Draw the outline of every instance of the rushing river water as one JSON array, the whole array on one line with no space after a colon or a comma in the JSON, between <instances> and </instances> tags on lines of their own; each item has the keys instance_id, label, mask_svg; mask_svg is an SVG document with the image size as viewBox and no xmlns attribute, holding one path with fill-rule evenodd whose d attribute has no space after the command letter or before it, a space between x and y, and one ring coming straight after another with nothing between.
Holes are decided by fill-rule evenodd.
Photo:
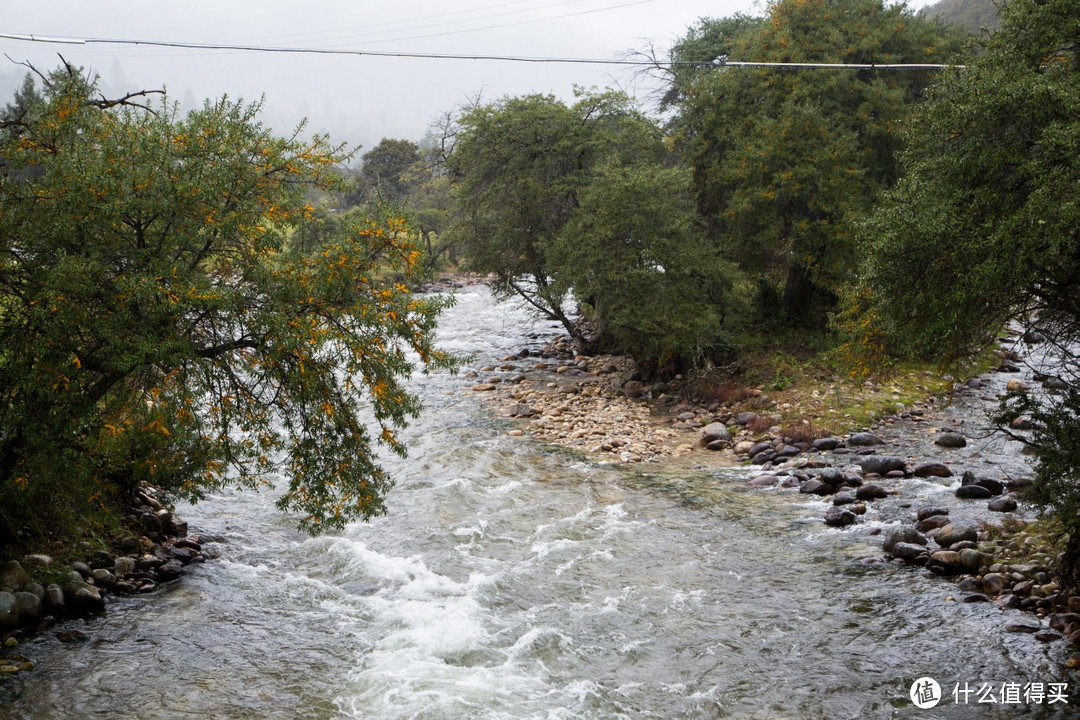
<instances>
[{"instance_id":1,"label":"rushing river water","mask_svg":"<svg viewBox=\"0 0 1080 720\"><path fill-rule=\"evenodd\" d=\"M526 718L1064 718L1073 705L1027 702L1005 705L953 700L953 687L992 685L999 702L1003 683L1072 683L1061 669L1061 645L1049 648L1029 635L1001 633L1002 625L1034 619L990 604L944 602L955 587L906 567L860 564L857 559L881 554L879 540L859 530L833 531L822 524L823 502L771 491L749 491L742 472L660 471L656 466L606 466L514 436L469 392L464 378L441 374L416 380L427 410L409 431L410 459L387 459L399 483L388 498L389 515L330 537L306 538L274 509L272 494L226 493L181 511L195 533L219 539L207 547L222 554L151 597L114 599L107 615L80 625L93 638L84 644L62 645L50 632L23 647L38 669L0 683L0 718L351 718L436 720ZM489 360L525 346L527 333L548 330L510 305L493 306L484 289L464 290L439 329L445 347ZM918 710L908 696L911 683L924 675L938 680L945 698L934 710Z\"/></svg>"}]
</instances>

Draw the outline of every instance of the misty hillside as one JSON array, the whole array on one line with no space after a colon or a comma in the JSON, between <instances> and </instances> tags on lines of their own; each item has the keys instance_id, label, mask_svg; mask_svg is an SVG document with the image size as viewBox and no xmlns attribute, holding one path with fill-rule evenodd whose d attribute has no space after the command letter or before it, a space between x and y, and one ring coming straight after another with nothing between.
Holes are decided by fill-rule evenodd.
<instances>
[{"instance_id":1,"label":"misty hillside","mask_svg":"<svg viewBox=\"0 0 1080 720\"><path fill-rule=\"evenodd\" d=\"M931 18L939 18L945 21L957 24L976 32L985 27L992 30L998 27L999 21L995 5L993 0L942 0L923 9L922 13Z\"/></svg>"}]
</instances>

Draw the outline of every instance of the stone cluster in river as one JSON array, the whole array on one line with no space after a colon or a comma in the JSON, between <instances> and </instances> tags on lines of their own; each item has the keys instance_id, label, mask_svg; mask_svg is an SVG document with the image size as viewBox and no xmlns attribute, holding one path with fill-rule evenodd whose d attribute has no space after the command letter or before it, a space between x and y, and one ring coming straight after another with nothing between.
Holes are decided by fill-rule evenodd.
<instances>
[{"instance_id":1,"label":"stone cluster in river","mask_svg":"<svg viewBox=\"0 0 1080 720\"><path fill-rule=\"evenodd\" d=\"M105 612L109 594L147 593L180 577L188 565L206 561L198 537L187 537L187 523L177 518L161 500L154 488L143 485L137 491L134 502L127 510L129 526L139 528L145 534L117 538L111 544L112 550L100 549L65 568L59 568L51 556L41 553L29 554L21 562L14 560L0 564L0 634L8 650L18 646L18 639L54 627L59 619L91 616ZM0 676L32 669L32 662L15 653L0 657ZM67 628L56 633L62 641L73 642L88 639L83 631ZM32 576L49 576L54 582L43 583L34 580Z\"/></svg>"}]
</instances>

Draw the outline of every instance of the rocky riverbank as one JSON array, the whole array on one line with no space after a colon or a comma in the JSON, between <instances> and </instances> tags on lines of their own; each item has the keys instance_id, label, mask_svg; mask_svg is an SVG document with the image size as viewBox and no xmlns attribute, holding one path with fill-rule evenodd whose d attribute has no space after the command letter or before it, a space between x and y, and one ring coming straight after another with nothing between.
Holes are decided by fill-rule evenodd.
<instances>
[{"instance_id":1,"label":"rocky riverbank","mask_svg":"<svg viewBox=\"0 0 1080 720\"><path fill-rule=\"evenodd\" d=\"M155 488L143 485L137 492L134 503L127 508L127 527L138 529L143 534L119 536L110 542L110 549L91 550L87 544L85 558L64 565L45 552L27 555L22 562L14 560L0 564L0 637L4 641L0 655L0 675L9 675L33 669L33 663L16 651L24 638L53 629L61 620L94 616L105 612L111 597L153 592L159 585L177 580L189 565L206 560L198 536L188 536L187 523L175 516ZM65 624L56 634L62 642L80 642L89 639L85 632Z\"/></svg>"},{"instance_id":2,"label":"rocky riverbank","mask_svg":"<svg viewBox=\"0 0 1080 720\"><path fill-rule=\"evenodd\" d=\"M1050 575L1057 555L1016 494L1030 473L1021 444L993 432L985 417L1006 391L1031 391L1039 376L1023 369L1016 336L1003 338L997 365L985 375L956 384L951 398L926 397L851 433L814 432L812 422L793 419L790 410L762 400L762 388L745 388L738 402L704 404L671 392L662 384L644 385L629 358L577 355L566 337L557 337L470 372L470 392L485 396L497 415L514 419L507 435L567 446L613 463L661 462L705 470L719 466L746 465L745 483L752 491L781 493L818 508L824 523L855 538L881 537L882 553L860 561L868 565L889 562L910 565L929 575L948 577L955 585L944 596L947 601L987 602L1032 613L1029 623L1004 623L1004 631L1031 633L1038 642L1080 644L1080 596L1063 596ZM1080 668L1080 655L1073 655L1067 665Z\"/></svg>"}]
</instances>

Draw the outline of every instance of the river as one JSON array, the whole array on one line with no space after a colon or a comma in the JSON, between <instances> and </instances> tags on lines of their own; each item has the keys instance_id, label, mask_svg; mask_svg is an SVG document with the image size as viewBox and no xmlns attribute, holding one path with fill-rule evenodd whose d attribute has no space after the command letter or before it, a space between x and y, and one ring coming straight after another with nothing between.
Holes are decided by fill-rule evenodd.
<instances>
[{"instance_id":1,"label":"river","mask_svg":"<svg viewBox=\"0 0 1080 720\"><path fill-rule=\"evenodd\" d=\"M178 511L220 556L153 595L114 599L106 616L77 624L92 640L63 645L49 632L22 647L38 669L0 683L0 717L172 719L368 718L382 720L621 718L1044 718L1069 716L1069 706L1032 701L1001 705L954 698L952 689L990 684L999 702L1003 683L1072 683L1061 668L1061 645L1049 648L1029 635L1000 632L1004 624L1034 619L987 603L945 602L955 586L906 566L860 564L858 559L881 554L880 540L867 534L874 521L843 532L823 526L821 500L745 488L745 470L665 471L655 465L611 466L514 436L467 388L470 380L441 373L415 380L426 410L407 432L410 459L386 458L398 482L388 499L389 515L327 537L307 538L274 508L272 493L227 492ZM554 332L512 305L495 305L481 288L463 290L439 328L444 348L477 354L477 366L525 346L528 334ZM936 678L944 698L933 711L916 708L908 688L919 677Z\"/></svg>"}]
</instances>

